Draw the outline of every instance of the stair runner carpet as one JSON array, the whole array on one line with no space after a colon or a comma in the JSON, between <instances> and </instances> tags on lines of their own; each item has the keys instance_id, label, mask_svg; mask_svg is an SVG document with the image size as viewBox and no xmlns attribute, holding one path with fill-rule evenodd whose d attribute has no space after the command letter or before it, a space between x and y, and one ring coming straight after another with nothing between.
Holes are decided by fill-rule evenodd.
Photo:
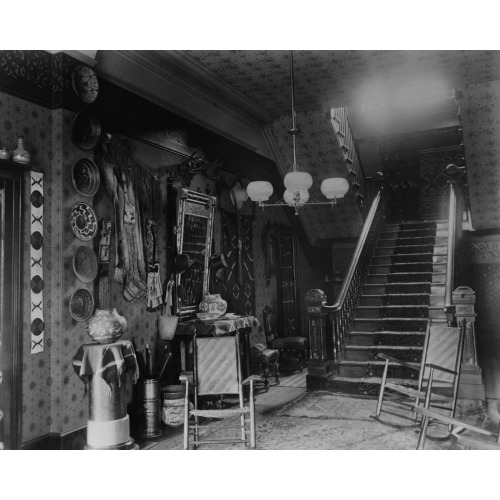
<instances>
[{"instance_id":1,"label":"stair runner carpet","mask_svg":"<svg viewBox=\"0 0 500 500\"><path fill-rule=\"evenodd\" d=\"M379 237L351 332L346 345L343 359L338 365L335 373L328 383L328 389L336 392L376 396L378 394L385 362L376 357L381 352L416 366L420 367L427 321L446 323L444 308L447 250L448 223L441 221L415 221L392 225L386 225ZM393 363L389 363L388 381L417 386L419 372Z\"/></svg>"}]
</instances>

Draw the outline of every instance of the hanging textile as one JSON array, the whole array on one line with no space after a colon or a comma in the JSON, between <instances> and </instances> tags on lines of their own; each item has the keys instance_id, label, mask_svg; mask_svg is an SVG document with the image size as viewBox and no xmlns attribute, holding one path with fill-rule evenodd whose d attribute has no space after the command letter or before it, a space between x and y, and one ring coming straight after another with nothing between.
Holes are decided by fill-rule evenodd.
<instances>
[{"instance_id":1,"label":"hanging textile","mask_svg":"<svg viewBox=\"0 0 500 500\"><path fill-rule=\"evenodd\" d=\"M115 258L114 281L122 285L122 293L125 299L131 301L140 301L148 296L148 280L154 295L158 289L155 280L159 278L159 266L157 275L148 276L150 272L146 264L147 240L146 231L146 222L147 218L158 220L161 210L161 195L159 183L157 176L136 162L132 156L131 149L127 141L115 138L108 135L107 140L101 144L101 149L96 152L96 159L100 167L104 185L107 194L113 203L115 211ZM153 297L152 304L157 301Z\"/></svg>"},{"instance_id":2,"label":"hanging textile","mask_svg":"<svg viewBox=\"0 0 500 500\"><path fill-rule=\"evenodd\" d=\"M44 288L42 255L43 241L43 205L44 201L43 192L43 174L38 172L31 172L31 238L30 242L31 296L31 334L30 351L32 355L44 351L44 324L43 301L43 286Z\"/></svg>"},{"instance_id":3,"label":"hanging textile","mask_svg":"<svg viewBox=\"0 0 500 500\"><path fill-rule=\"evenodd\" d=\"M228 310L240 315L251 316L255 314L255 287L253 271L252 236L252 217L239 215L240 223L238 228L237 214L233 214L221 209L222 243L222 252L226 258L227 266L225 269L228 298L223 297L228 303Z\"/></svg>"},{"instance_id":4,"label":"hanging textile","mask_svg":"<svg viewBox=\"0 0 500 500\"><path fill-rule=\"evenodd\" d=\"M102 219L100 222L100 238L98 256L98 301L99 309L111 309L111 304L110 288L108 270L110 256L111 224L111 220L107 219Z\"/></svg>"},{"instance_id":5,"label":"hanging textile","mask_svg":"<svg viewBox=\"0 0 500 500\"><path fill-rule=\"evenodd\" d=\"M155 220L147 218L146 221L146 256L148 273L147 276L147 311L154 311L160 308L162 304L162 290L160 278L160 267L158 255L157 229Z\"/></svg>"}]
</instances>

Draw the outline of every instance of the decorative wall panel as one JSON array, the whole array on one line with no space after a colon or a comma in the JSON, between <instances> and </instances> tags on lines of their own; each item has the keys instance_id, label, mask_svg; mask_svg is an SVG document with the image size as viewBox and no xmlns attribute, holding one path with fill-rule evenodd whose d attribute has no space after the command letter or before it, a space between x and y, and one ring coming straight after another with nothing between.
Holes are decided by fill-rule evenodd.
<instances>
[{"instance_id":1,"label":"decorative wall panel","mask_svg":"<svg viewBox=\"0 0 500 500\"><path fill-rule=\"evenodd\" d=\"M222 250L229 266L225 269L228 303L228 311L247 316L255 315L255 292L253 262L252 233L252 217L239 215L240 222L238 223L237 216L221 209L220 212L222 232Z\"/></svg>"},{"instance_id":2,"label":"decorative wall panel","mask_svg":"<svg viewBox=\"0 0 500 500\"><path fill-rule=\"evenodd\" d=\"M43 204L43 174L38 172L30 172L31 186L31 223L30 256L31 264L30 268L31 272L31 355L44 351L44 331L45 327L44 323L43 306L43 228L44 221Z\"/></svg>"}]
</instances>

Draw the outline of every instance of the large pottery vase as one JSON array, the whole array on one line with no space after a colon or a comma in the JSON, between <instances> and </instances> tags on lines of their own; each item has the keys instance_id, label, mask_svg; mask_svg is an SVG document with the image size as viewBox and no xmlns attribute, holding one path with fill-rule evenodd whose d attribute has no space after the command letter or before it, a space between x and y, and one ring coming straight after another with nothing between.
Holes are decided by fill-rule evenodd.
<instances>
[{"instance_id":1,"label":"large pottery vase","mask_svg":"<svg viewBox=\"0 0 500 500\"><path fill-rule=\"evenodd\" d=\"M227 302L222 298L220 294L207 294L204 298L202 302L200 303L199 308L202 313L207 313L214 317L222 316L226 312L227 308Z\"/></svg>"},{"instance_id":2,"label":"large pottery vase","mask_svg":"<svg viewBox=\"0 0 500 500\"><path fill-rule=\"evenodd\" d=\"M127 330L127 323L126 319L118 314L115 308L111 310L105 309L96 309L94 316L89 319L87 327L88 333L94 341L105 344L117 341Z\"/></svg>"}]
</instances>

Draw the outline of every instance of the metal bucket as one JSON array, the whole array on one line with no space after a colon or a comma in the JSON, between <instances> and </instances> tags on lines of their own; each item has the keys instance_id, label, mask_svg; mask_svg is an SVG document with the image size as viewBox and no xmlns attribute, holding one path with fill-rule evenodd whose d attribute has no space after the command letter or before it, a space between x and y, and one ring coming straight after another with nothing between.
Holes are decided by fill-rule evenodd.
<instances>
[{"instance_id":1,"label":"metal bucket","mask_svg":"<svg viewBox=\"0 0 500 500\"><path fill-rule=\"evenodd\" d=\"M137 418L137 435L144 438L151 438L156 437L162 434L161 427L160 404L160 388L159 379L139 379L134 387L135 391L134 398L136 404Z\"/></svg>"}]
</instances>

